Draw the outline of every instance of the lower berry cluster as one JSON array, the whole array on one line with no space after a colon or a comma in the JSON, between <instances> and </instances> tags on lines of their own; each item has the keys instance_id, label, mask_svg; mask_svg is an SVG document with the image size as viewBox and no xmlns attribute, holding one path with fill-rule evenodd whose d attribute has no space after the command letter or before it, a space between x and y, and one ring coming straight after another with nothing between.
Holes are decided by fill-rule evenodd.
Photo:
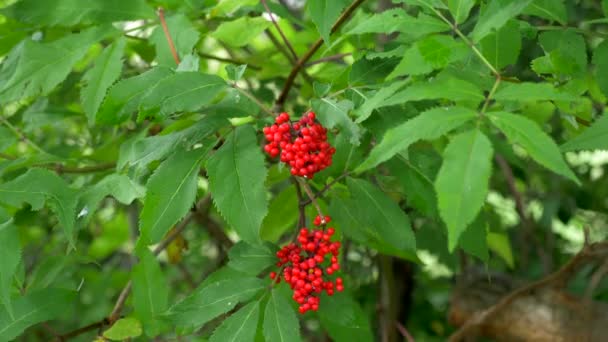
<instances>
[{"instance_id":1,"label":"lower berry cluster","mask_svg":"<svg viewBox=\"0 0 608 342\"><path fill-rule=\"evenodd\" d=\"M331 296L336 291L343 291L344 287L342 278L338 277L333 281L326 277L341 269L338 260L338 256L341 245L339 241L332 242L331 238L335 231L332 227L325 229L309 229L305 227L300 230L296 243L290 243L277 252L278 261L277 266L284 267L281 275L271 271L270 278L278 283L283 277L293 291L293 298L299 305L299 312L303 314L310 310L316 311L319 307L320 299L319 295L324 291ZM315 226L325 225L331 220L329 216L317 216L314 221Z\"/></svg>"}]
</instances>

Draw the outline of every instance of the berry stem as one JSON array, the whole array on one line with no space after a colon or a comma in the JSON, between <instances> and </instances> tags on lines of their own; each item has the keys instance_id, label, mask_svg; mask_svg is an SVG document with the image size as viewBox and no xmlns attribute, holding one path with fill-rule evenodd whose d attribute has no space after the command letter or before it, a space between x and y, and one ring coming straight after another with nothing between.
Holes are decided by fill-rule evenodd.
<instances>
[{"instance_id":1,"label":"berry stem","mask_svg":"<svg viewBox=\"0 0 608 342\"><path fill-rule=\"evenodd\" d=\"M297 180L302 186L308 197L320 216L323 218L324 216L320 207L312 190L307 182L296 178Z\"/></svg>"},{"instance_id":2,"label":"berry stem","mask_svg":"<svg viewBox=\"0 0 608 342\"><path fill-rule=\"evenodd\" d=\"M334 185L344 178L350 174L350 172L346 172L344 173L325 185L322 189L318 191L314 197L315 199L320 197ZM312 199L309 199L305 201L300 201L301 205L305 206L311 203L312 203Z\"/></svg>"}]
</instances>

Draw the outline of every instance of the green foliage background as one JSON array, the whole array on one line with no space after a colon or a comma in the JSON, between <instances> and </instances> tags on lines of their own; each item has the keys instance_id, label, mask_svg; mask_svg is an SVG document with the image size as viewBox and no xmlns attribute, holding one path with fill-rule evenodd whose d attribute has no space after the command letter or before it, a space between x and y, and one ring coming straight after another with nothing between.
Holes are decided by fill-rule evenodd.
<instances>
[{"instance_id":1,"label":"green foliage background","mask_svg":"<svg viewBox=\"0 0 608 342\"><path fill-rule=\"evenodd\" d=\"M0 0L0 340L138 340L239 341L353 340L370 341L386 336L397 339L397 328L385 331L383 310L398 312L395 319L420 341L444 341L454 329L446 320L454 278L466 271L459 259L486 269L535 280L556 269L584 245L584 227L592 241L606 240L608 205L608 117L605 113L608 90L608 1L512 0L445 0L345 1L267 2L282 32L278 31L260 1L163 0ZM333 165L305 183L318 193L321 210L332 217L346 251L341 257L347 292L322 299L320 312L299 317L286 285L269 288L268 272L273 268L275 251L297 231L301 211L309 223L317 213L283 166L263 155L261 128L273 121L272 114L284 109L296 117L311 109L332 133L330 139L337 150ZM403 282L403 275L411 285L405 297L393 297L387 308L382 288ZM180 62L177 66L156 11L161 6ZM408 272L389 279L387 266L407 265ZM594 291L595 300L608 300L608 284L602 283ZM584 276L574 282L572 292L582 294L589 280Z\"/></svg>"}]
</instances>

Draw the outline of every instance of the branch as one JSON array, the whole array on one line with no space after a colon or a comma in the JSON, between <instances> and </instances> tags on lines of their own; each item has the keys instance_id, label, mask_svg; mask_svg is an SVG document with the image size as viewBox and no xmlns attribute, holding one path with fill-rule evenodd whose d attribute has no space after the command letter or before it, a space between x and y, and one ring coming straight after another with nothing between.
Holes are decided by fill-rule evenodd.
<instances>
[{"instance_id":1,"label":"branch","mask_svg":"<svg viewBox=\"0 0 608 342\"><path fill-rule=\"evenodd\" d=\"M608 272L608 259L606 259L604 263L595 271L591 277L590 281L585 291L584 298L588 300L591 300L594 292L597 287L600 283L602 279Z\"/></svg>"},{"instance_id":2,"label":"branch","mask_svg":"<svg viewBox=\"0 0 608 342\"><path fill-rule=\"evenodd\" d=\"M346 172L344 173L325 185L324 187L313 196L315 199L320 197L334 185L341 180L350 174L350 172ZM312 199L309 198L308 200L301 202L300 203L305 206L311 203L312 203Z\"/></svg>"},{"instance_id":3,"label":"branch","mask_svg":"<svg viewBox=\"0 0 608 342\"><path fill-rule=\"evenodd\" d=\"M173 41L168 28L164 15L164 9L160 6L157 11L161 24L171 52L174 59L177 65L181 64L180 63L180 60Z\"/></svg>"},{"instance_id":4,"label":"branch","mask_svg":"<svg viewBox=\"0 0 608 342\"><path fill-rule=\"evenodd\" d=\"M252 65L244 61L239 60L230 58L221 57L201 52L197 52L197 54L201 57L222 62L238 65L242 65L246 64L248 68L255 70L261 70L261 67L254 65Z\"/></svg>"},{"instance_id":5,"label":"branch","mask_svg":"<svg viewBox=\"0 0 608 342\"><path fill-rule=\"evenodd\" d=\"M323 43L323 39L319 38L309 49L296 63L288 76L281 92L276 101L276 105L280 108L283 106L292 87L298 73L305 65L308 61L316 52L320 48ZM333 25L330 32L330 35L336 31L365 0L355 0L342 14Z\"/></svg>"},{"instance_id":6,"label":"branch","mask_svg":"<svg viewBox=\"0 0 608 342\"><path fill-rule=\"evenodd\" d=\"M77 167L72 167L63 165L57 163L49 165L42 165L45 167L53 170L60 174L65 173L92 173L96 172L105 171L116 167L116 163L112 162L113 163L104 163L96 165Z\"/></svg>"},{"instance_id":7,"label":"branch","mask_svg":"<svg viewBox=\"0 0 608 342\"><path fill-rule=\"evenodd\" d=\"M293 61L297 61L298 57L293 47L289 41L276 21L274 15L271 11L267 4L266 0L261 0L262 3L266 11L269 15L271 20L278 32L287 48L291 54Z\"/></svg>"},{"instance_id":8,"label":"branch","mask_svg":"<svg viewBox=\"0 0 608 342\"><path fill-rule=\"evenodd\" d=\"M531 292L550 285L557 286L564 286L567 280L579 267L590 259L608 255L608 242L603 242L585 246L567 263L555 272L535 282L529 284L513 291L504 297L494 305L482 311L466 321L457 331L450 336L449 341L454 342L462 341L469 335L476 331L481 325L490 320L507 307L517 299Z\"/></svg>"},{"instance_id":9,"label":"branch","mask_svg":"<svg viewBox=\"0 0 608 342\"><path fill-rule=\"evenodd\" d=\"M322 58L306 63L305 67L309 67L318 64L325 63L323 62L335 61L343 59L345 57L350 56L353 54L351 53L340 53L342 54L338 54Z\"/></svg>"}]
</instances>

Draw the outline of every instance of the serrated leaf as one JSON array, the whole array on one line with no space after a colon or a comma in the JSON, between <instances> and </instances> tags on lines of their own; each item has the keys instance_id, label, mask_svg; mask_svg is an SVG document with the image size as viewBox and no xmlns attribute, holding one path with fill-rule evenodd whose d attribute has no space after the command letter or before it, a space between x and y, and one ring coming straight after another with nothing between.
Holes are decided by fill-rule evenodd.
<instances>
[{"instance_id":1,"label":"serrated leaf","mask_svg":"<svg viewBox=\"0 0 608 342\"><path fill-rule=\"evenodd\" d=\"M487 243L489 248L493 251L505 261L509 267L514 268L515 263L512 250L510 241L508 236L504 233L488 232L487 235Z\"/></svg>"},{"instance_id":2,"label":"serrated leaf","mask_svg":"<svg viewBox=\"0 0 608 342\"><path fill-rule=\"evenodd\" d=\"M379 250L389 254L404 257L412 260L416 260L415 254L416 244L409 219L394 201L373 185L363 180L348 178L347 184L351 194L350 200L345 202L351 215L355 218L356 225L352 226L345 224L341 225L347 235L354 230L353 238L370 242L373 247L380 247Z\"/></svg>"},{"instance_id":3,"label":"serrated leaf","mask_svg":"<svg viewBox=\"0 0 608 342\"><path fill-rule=\"evenodd\" d=\"M498 30L508 21L518 15L530 4L531 0L520 0L516 1L510 0L492 0L486 8L482 12L472 33L473 41L478 42L494 30Z\"/></svg>"},{"instance_id":4,"label":"serrated leaf","mask_svg":"<svg viewBox=\"0 0 608 342\"><path fill-rule=\"evenodd\" d=\"M120 152L116 168L120 169L127 165L139 168L145 168L150 162L163 159L181 147L186 148L205 139L222 127L228 125L229 122L224 118L216 116L206 116L201 119L191 126L183 130L164 135L160 135L138 138L132 141L126 142L121 145Z\"/></svg>"},{"instance_id":5,"label":"serrated leaf","mask_svg":"<svg viewBox=\"0 0 608 342\"><path fill-rule=\"evenodd\" d=\"M171 69L164 67L155 67L139 75L126 79L120 81L112 86L109 91L96 117L97 123L110 124L118 124L128 119L130 115L138 110L141 100L145 93L151 89L156 87L160 81L172 75Z\"/></svg>"},{"instance_id":6,"label":"serrated leaf","mask_svg":"<svg viewBox=\"0 0 608 342\"><path fill-rule=\"evenodd\" d=\"M0 340L5 341L12 341L21 334L24 330L33 325L42 322L55 318L66 311L66 307L69 307L75 296L74 292L62 289L57 289L49 288L43 290L29 293L14 300L13 304L14 316L13 320L6 311L0 309Z\"/></svg>"},{"instance_id":7,"label":"serrated leaf","mask_svg":"<svg viewBox=\"0 0 608 342\"><path fill-rule=\"evenodd\" d=\"M207 162L207 169L211 191L215 205L225 218L232 228L234 228L242 239L253 244L260 242L259 230L263 219L266 215L268 206L264 184L267 173L262 153L257 143L255 133L252 126L238 126L226 139L223 145Z\"/></svg>"},{"instance_id":8,"label":"serrated leaf","mask_svg":"<svg viewBox=\"0 0 608 342\"><path fill-rule=\"evenodd\" d=\"M180 59L192 52L195 45L198 42L200 35L197 29L184 14L177 14L167 18L166 22L169 29L169 33L174 44L177 54ZM157 26L150 36L149 40L155 45L156 53L156 60L160 66L176 67L176 63L171 52L162 26Z\"/></svg>"},{"instance_id":9,"label":"serrated leaf","mask_svg":"<svg viewBox=\"0 0 608 342\"><path fill-rule=\"evenodd\" d=\"M74 245L74 227L78 195L77 191L73 189L61 178L54 173L46 169L32 168L24 174L6 183L0 185L0 202L15 206L19 206L24 202L30 203L32 210L40 210L45 203L49 206L52 211L58 216L59 223L63 228L69 242Z\"/></svg>"},{"instance_id":10,"label":"serrated leaf","mask_svg":"<svg viewBox=\"0 0 608 342\"><path fill-rule=\"evenodd\" d=\"M218 93L227 87L226 82L221 78L217 76L195 72L180 72L169 76L161 80L149 89L141 99L141 108L145 111L154 111L158 110L158 115L162 118L166 117L170 114L180 111L194 111L211 102Z\"/></svg>"},{"instance_id":11,"label":"serrated leaf","mask_svg":"<svg viewBox=\"0 0 608 342\"><path fill-rule=\"evenodd\" d=\"M433 9L434 8L445 9L447 8L445 4L440 0L393 0L394 3L405 3L418 6L425 8Z\"/></svg>"},{"instance_id":12,"label":"serrated leaf","mask_svg":"<svg viewBox=\"0 0 608 342\"><path fill-rule=\"evenodd\" d=\"M247 341L251 341L255 340L256 331L259 320L260 306L260 301L253 301L242 308L222 322L222 324L214 331L209 340L209 342L226 342Z\"/></svg>"},{"instance_id":13,"label":"serrated leaf","mask_svg":"<svg viewBox=\"0 0 608 342\"><path fill-rule=\"evenodd\" d=\"M82 23L86 24L95 23L110 23L120 21L126 21L138 19L154 19L155 15L154 10L146 4L145 0L131 0L127 1L119 0L90 0L86 1L74 0L46 0L41 2L37 0L22 0L7 8L0 11L5 16L24 22L37 25L60 26L71 26Z\"/></svg>"},{"instance_id":14,"label":"serrated leaf","mask_svg":"<svg viewBox=\"0 0 608 342\"><path fill-rule=\"evenodd\" d=\"M356 110L356 117L357 115L356 123L360 123L366 120L370 116L374 109L375 109L383 104L385 100L389 98L402 88L407 84L411 82L410 80L404 80L402 81L395 82L385 87L380 88L374 95L366 100L361 107Z\"/></svg>"},{"instance_id":15,"label":"serrated leaf","mask_svg":"<svg viewBox=\"0 0 608 342\"><path fill-rule=\"evenodd\" d=\"M230 260L228 266L238 271L245 273L245 274L256 275L265 269L275 264L277 259L275 252L269 245L263 244L252 245L241 241L231 248L228 254Z\"/></svg>"},{"instance_id":16,"label":"serrated leaf","mask_svg":"<svg viewBox=\"0 0 608 342\"><path fill-rule=\"evenodd\" d=\"M473 110L461 107L451 107L447 108L437 108L424 112L412 119L387 131L380 142L372 150L369 156L354 172L362 172L371 168L391 158L399 152L407 149L409 145L419 140L433 140L460 126L476 117L477 113Z\"/></svg>"},{"instance_id":17,"label":"serrated leaf","mask_svg":"<svg viewBox=\"0 0 608 342\"><path fill-rule=\"evenodd\" d=\"M384 79L389 72L395 67L396 59L389 58L379 61L371 61L365 58L362 58L355 61L351 68L349 75L349 85L375 83L379 80Z\"/></svg>"},{"instance_id":18,"label":"serrated leaf","mask_svg":"<svg viewBox=\"0 0 608 342\"><path fill-rule=\"evenodd\" d=\"M289 302L281 295L277 289L273 289L265 309L263 326L264 336L267 341L286 342L297 342L302 341L300 334L299 323L295 313Z\"/></svg>"},{"instance_id":19,"label":"serrated leaf","mask_svg":"<svg viewBox=\"0 0 608 342\"><path fill-rule=\"evenodd\" d=\"M165 315L172 322L178 327L192 328L201 326L212 319L232 309L240 302L247 301L268 286L268 281L256 278L249 278L238 276L238 278L231 278L206 285L198 288L189 296L169 309Z\"/></svg>"},{"instance_id":20,"label":"serrated leaf","mask_svg":"<svg viewBox=\"0 0 608 342\"><path fill-rule=\"evenodd\" d=\"M596 47L593 53L593 63L595 66L594 77L597 82L600 89L604 95L608 96L608 40L605 40L600 44Z\"/></svg>"},{"instance_id":21,"label":"serrated leaf","mask_svg":"<svg viewBox=\"0 0 608 342\"><path fill-rule=\"evenodd\" d=\"M95 212L100 202L107 196L112 196L119 202L126 205L131 203L138 198L142 198L145 194L145 187L133 181L127 175L112 174L107 176L83 192L81 198L81 203L83 203L81 212L86 211L85 217L86 216Z\"/></svg>"},{"instance_id":22,"label":"serrated leaf","mask_svg":"<svg viewBox=\"0 0 608 342\"><path fill-rule=\"evenodd\" d=\"M87 83L81 92L81 101L90 125L95 122L95 117L108 89L120 75L122 67L122 60L123 52L126 42L125 38L120 38L106 48L96 59L94 67L85 73L83 80Z\"/></svg>"},{"instance_id":23,"label":"serrated leaf","mask_svg":"<svg viewBox=\"0 0 608 342\"><path fill-rule=\"evenodd\" d=\"M476 0L448 0L448 7L457 24L464 22L468 18L470 11L475 4Z\"/></svg>"},{"instance_id":24,"label":"serrated leaf","mask_svg":"<svg viewBox=\"0 0 608 342\"><path fill-rule=\"evenodd\" d=\"M17 271L17 267L21 259L21 245L18 234L17 227L13 224L12 219L8 221L0 223L0 246L4 246L0 250L0 300L6 309L11 319L15 319L11 298L11 289L13 281L13 277Z\"/></svg>"},{"instance_id":25,"label":"serrated leaf","mask_svg":"<svg viewBox=\"0 0 608 342\"><path fill-rule=\"evenodd\" d=\"M317 115L317 119L326 127L331 129L339 125L345 132L340 133L344 135L348 131L349 141L353 144L357 145L360 143L361 133L360 127L352 121L348 115L348 113L352 108L352 102L345 100L339 102L326 98L316 99L310 101L313 109Z\"/></svg>"},{"instance_id":26,"label":"serrated leaf","mask_svg":"<svg viewBox=\"0 0 608 342\"><path fill-rule=\"evenodd\" d=\"M168 305L169 287L158 262L155 256L147 249L143 249L138 252L139 259L139 263L133 267L131 278L132 278L133 304L136 317L141 321L144 326L148 336L155 336L158 332L158 324L157 317L166 310Z\"/></svg>"},{"instance_id":27,"label":"serrated leaf","mask_svg":"<svg viewBox=\"0 0 608 342\"><path fill-rule=\"evenodd\" d=\"M593 150L608 150L608 115L605 114L594 122L590 127L585 129L581 134L568 141L560 147L562 151Z\"/></svg>"},{"instance_id":28,"label":"serrated leaf","mask_svg":"<svg viewBox=\"0 0 608 342\"><path fill-rule=\"evenodd\" d=\"M454 77L444 76L432 80L427 82L421 82L415 83L408 87L394 94L382 103L383 106L389 106L414 101L441 99L456 101L469 101L478 103L484 100L483 92L477 85Z\"/></svg>"},{"instance_id":29,"label":"serrated leaf","mask_svg":"<svg viewBox=\"0 0 608 342\"><path fill-rule=\"evenodd\" d=\"M480 42L482 53L495 68L500 69L508 65L516 63L521 49L521 35L519 25L517 21L511 20L497 31L484 37Z\"/></svg>"},{"instance_id":30,"label":"serrated leaf","mask_svg":"<svg viewBox=\"0 0 608 342\"><path fill-rule=\"evenodd\" d=\"M528 152L530 156L540 164L553 171L579 184L580 182L563 158L558 147L550 136L543 132L536 123L524 117L505 112L492 112L487 114L493 124L501 130L507 137L511 143L519 144Z\"/></svg>"},{"instance_id":31,"label":"serrated leaf","mask_svg":"<svg viewBox=\"0 0 608 342\"><path fill-rule=\"evenodd\" d=\"M215 31L211 33L211 36L233 47L241 47L246 45L262 33L266 29L272 25L271 21L261 17L252 17L244 16L232 21L226 22L219 25Z\"/></svg>"},{"instance_id":32,"label":"serrated leaf","mask_svg":"<svg viewBox=\"0 0 608 342\"><path fill-rule=\"evenodd\" d=\"M402 9L396 8L385 11L381 13L372 15L367 19L361 22L346 34L386 33L399 32L413 38L418 38L432 33L443 32L451 29L446 23L438 19L420 12L419 17L413 17L408 14Z\"/></svg>"},{"instance_id":33,"label":"serrated leaf","mask_svg":"<svg viewBox=\"0 0 608 342\"><path fill-rule=\"evenodd\" d=\"M552 72L561 75L576 75L584 73L587 68L587 63L586 44L584 38L577 33L571 30L562 30L558 31L552 31L544 32L538 36L538 40L548 57L548 61L552 68Z\"/></svg>"},{"instance_id":34,"label":"serrated leaf","mask_svg":"<svg viewBox=\"0 0 608 342\"><path fill-rule=\"evenodd\" d=\"M332 26L340 15L342 11L350 2L346 0L334 0L330 1L322 0L309 0L307 3L307 7L306 12L317 28L321 36L328 45L329 43L329 38Z\"/></svg>"},{"instance_id":35,"label":"serrated leaf","mask_svg":"<svg viewBox=\"0 0 608 342\"><path fill-rule=\"evenodd\" d=\"M180 64L176 67L176 72L197 72L199 71L200 63L200 59L198 55L195 55L191 53L187 54L181 58Z\"/></svg>"},{"instance_id":36,"label":"serrated leaf","mask_svg":"<svg viewBox=\"0 0 608 342\"><path fill-rule=\"evenodd\" d=\"M371 329L369 319L359 304L355 301L347 293L337 293L331 297L323 296L321 300L324 305L320 305L318 313L322 325L334 341L339 342L369 342L374 341L374 336Z\"/></svg>"},{"instance_id":37,"label":"serrated leaf","mask_svg":"<svg viewBox=\"0 0 608 342\"><path fill-rule=\"evenodd\" d=\"M12 132L7 128L3 126L0 126L0 151L3 151L17 141L17 139L14 133Z\"/></svg>"},{"instance_id":38,"label":"serrated leaf","mask_svg":"<svg viewBox=\"0 0 608 342\"><path fill-rule=\"evenodd\" d=\"M237 65L228 64L225 68L228 78L234 81L237 81L241 79L247 67L247 64L235 66Z\"/></svg>"},{"instance_id":39,"label":"serrated leaf","mask_svg":"<svg viewBox=\"0 0 608 342\"><path fill-rule=\"evenodd\" d=\"M458 244L465 252L478 258L482 261L486 263L489 261L489 256L487 239L488 231L488 223L485 218L483 210L477 217L464 231L461 235Z\"/></svg>"},{"instance_id":40,"label":"serrated leaf","mask_svg":"<svg viewBox=\"0 0 608 342\"><path fill-rule=\"evenodd\" d=\"M131 338L139 337L142 333L142 329L141 322L135 318L129 317L120 319L113 324L110 328L104 331L103 336L108 339L116 341L122 341Z\"/></svg>"},{"instance_id":41,"label":"serrated leaf","mask_svg":"<svg viewBox=\"0 0 608 342\"><path fill-rule=\"evenodd\" d=\"M503 86L495 93L493 99L500 101L515 101L524 102L547 101L576 101L580 99L578 97L568 93L562 92L556 89L550 83L537 83L525 82L523 83L510 83Z\"/></svg>"},{"instance_id":42,"label":"serrated leaf","mask_svg":"<svg viewBox=\"0 0 608 342\"><path fill-rule=\"evenodd\" d=\"M568 20L567 10L563 0L533 0L523 12L525 14L533 15L539 17L552 21L556 21L562 25L566 25Z\"/></svg>"},{"instance_id":43,"label":"serrated leaf","mask_svg":"<svg viewBox=\"0 0 608 342\"><path fill-rule=\"evenodd\" d=\"M207 147L189 151L179 150L161 164L149 179L146 185L147 192L143 202L143 207L140 217L140 229L142 242L148 244L158 242L174 224L187 214L194 202L196 197L198 173L202 163L211 147Z\"/></svg>"},{"instance_id":44,"label":"serrated leaf","mask_svg":"<svg viewBox=\"0 0 608 342\"><path fill-rule=\"evenodd\" d=\"M408 202L425 216L432 217L437 214L436 201L436 195L432 179L419 168L410 161L403 158L392 158L387 164L388 168L393 176L395 176L399 182Z\"/></svg>"},{"instance_id":45,"label":"serrated leaf","mask_svg":"<svg viewBox=\"0 0 608 342\"><path fill-rule=\"evenodd\" d=\"M453 251L462 233L477 215L485 200L488 190L488 183L491 172L491 163L493 151L490 140L479 130L474 129L455 136L450 142L443 153L444 160L435 181L435 187L438 198L438 207L440 215L448 229L448 243L450 251Z\"/></svg>"},{"instance_id":46,"label":"serrated leaf","mask_svg":"<svg viewBox=\"0 0 608 342\"><path fill-rule=\"evenodd\" d=\"M0 74L0 80L7 79L0 87L0 101L4 102L13 101L40 94L46 95L67 77L75 63L79 61L86 53L91 45L108 35L115 30L110 26L90 28L76 34L70 34L49 43L41 43L30 40L24 40L15 70L9 75Z\"/></svg>"},{"instance_id":47,"label":"serrated leaf","mask_svg":"<svg viewBox=\"0 0 608 342\"><path fill-rule=\"evenodd\" d=\"M290 186L286 188L271 200L268 211L274 214L272 215L268 215L264 218L260 234L263 240L274 242L278 241L283 234L294 227L295 223L298 218L298 211L292 209L298 206L298 202L295 190L295 188Z\"/></svg>"}]
</instances>

